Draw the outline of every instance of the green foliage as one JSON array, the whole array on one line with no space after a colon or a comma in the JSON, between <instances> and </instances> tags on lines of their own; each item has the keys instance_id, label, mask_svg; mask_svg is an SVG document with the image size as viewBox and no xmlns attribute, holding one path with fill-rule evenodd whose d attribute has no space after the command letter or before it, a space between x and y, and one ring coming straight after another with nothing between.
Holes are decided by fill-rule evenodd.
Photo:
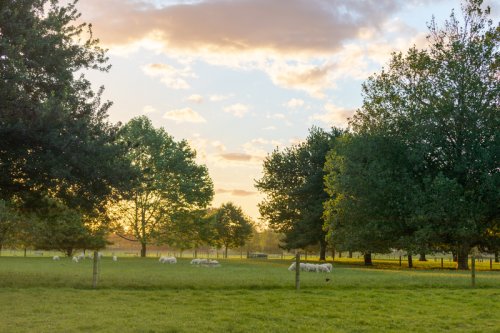
<instances>
[{"instance_id":1,"label":"green foliage","mask_svg":"<svg viewBox=\"0 0 500 333\"><path fill-rule=\"evenodd\" d=\"M325 232L323 228L323 203L329 198L324 190L323 178L325 174L323 169L327 153L333 146L336 138L342 135L342 130L333 128L329 134L321 129L312 127L305 142L280 151L276 150L265 159L263 166L263 177L256 181L256 187L267 196L259 205L260 213L272 229L284 235L283 246L288 249L295 248L302 248L320 243L322 256L324 258L326 247Z\"/></svg>"},{"instance_id":2,"label":"green foliage","mask_svg":"<svg viewBox=\"0 0 500 333\"><path fill-rule=\"evenodd\" d=\"M72 207L91 210L100 205L109 194L112 186L118 183L125 167L115 168L115 162L122 153L121 147L113 144L116 127L106 122L108 103L101 104L100 97L103 89L96 93L91 90L90 82L82 76L75 78L75 72L84 69L107 70L105 53L92 36L90 25L85 24L75 25L80 16L75 7L75 2L60 6L57 1L37 0L14 1L0 1L0 197L8 199L16 196L28 201L26 207L33 207L40 198L48 194L59 197Z\"/></svg>"},{"instance_id":3,"label":"green foliage","mask_svg":"<svg viewBox=\"0 0 500 333\"><path fill-rule=\"evenodd\" d=\"M82 75L76 76L79 71L90 69L105 71L109 69L104 50L98 46L98 40L93 37L90 24L76 23L80 18L75 1L64 4L47 0L22 0L18 1L0 1L0 198L15 204L18 214L23 217L16 222L17 242L26 243L26 236L33 232L41 233L34 236L43 240L44 247L51 243L60 248L57 232L50 223L69 224L73 227L84 228L79 216L105 223L107 219L99 218L105 214L106 205L114 198L115 190L126 188L131 177L129 164L122 158L126 147L116 143L116 135L118 127L107 122L107 111L111 103L101 103L102 88L94 93L89 81ZM54 221L32 216L54 208L62 220ZM79 240L80 233L75 231L75 239L69 241L70 235L66 232L69 247ZM103 244L103 232L93 234L94 240ZM59 208L52 206L56 201Z\"/></svg>"},{"instance_id":4,"label":"green foliage","mask_svg":"<svg viewBox=\"0 0 500 333\"><path fill-rule=\"evenodd\" d=\"M350 201L351 208L358 206L365 216L349 223L361 223L360 227L352 227L350 233L364 233L374 225L382 237L389 236L388 244L411 251L431 246L457 250L465 269L467 264L465 259L470 248L481 243L492 229L497 229L500 197L500 176L498 172L500 145L498 134L500 123L498 104L500 93L498 78L500 28L489 19L489 9L482 10L482 0L470 0L463 3L463 24L459 22L454 13L441 29L431 21L428 49L411 48L406 55L399 53L394 54L387 68L369 78L363 86L364 103L351 122L354 137L345 150L346 157L339 157L336 162L344 166L346 175L331 176L329 183L332 200L327 208L329 218L334 220L342 201ZM369 149L358 149L364 139ZM370 185L365 192L355 189ZM330 172L335 173L335 165L330 165ZM392 148L394 152L384 149L384 144ZM354 196L348 196L351 190L357 191ZM376 213L384 215L380 220ZM355 190L348 187L354 184ZM398 224L402 227L394 228Z\"/></svg>"},{"instance_id":5,"label":"green foliage","mask_svg":"<svg viewBox=\"0 0 500 333\"><path fill-rule=\"evenodd\" d=\"M137 171L139 176L133 188L126 195L131 199L121 201L117 206L115 213L117 219L142 246L142 256L146 254L146 245L153 240L170 239L169 230L175 230L172 223L183 221L189 223L188 215L206 207L210 202L213 196L213 185L205 166L195 164L196 153L191 149L186 141L175 142L173 138L166 133L163 128L155 129L148 117L138 117L129 121L120 131L120 140L129 148L126 157Z\"/></svg>"},{"instance_id":6,"label":"green foliage","mask_svg":"<svg viewBox=\"0 0 500 333\"><path fill-rule=\"evenodd\" d=\"M225 256L227 259L227 254L228 248L244 246L252 234L253 228L253 222L243 212L241 208L230 202L222 205L217 210L213 222L213 229L215 233L213 243L216 245L224 246L225 250Z\"/></svg>"}]
</instances>

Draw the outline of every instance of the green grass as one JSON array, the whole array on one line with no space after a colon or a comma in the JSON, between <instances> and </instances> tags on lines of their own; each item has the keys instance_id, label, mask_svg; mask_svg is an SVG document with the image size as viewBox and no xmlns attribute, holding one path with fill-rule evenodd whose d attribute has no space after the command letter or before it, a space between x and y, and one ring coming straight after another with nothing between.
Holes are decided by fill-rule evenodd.
<instances>
[{"instance_id":1,"label":"green grass","mask_svg":"<svg viewBox=\"0 0 500 333\"><path fill-rule=\"evenodd\" d=\"M445 270L370 269L348 265L336 265L332 274L301 273L301 292L294 291L294 273L287 270L290 261L270 260L222 260L219 268L191 267L187 258L174 265L161 265L154 259L125 258L113 263L109 258L102 259L99 286L97 290L90 289L92 268L90 260L76 264L67 259L55 262L48 258L26 258L0 257L0 332L275 332L479 332L500 332L500 272L477 272L477 288L470 288L470 273Z\"/></svg>"}]
</instances>

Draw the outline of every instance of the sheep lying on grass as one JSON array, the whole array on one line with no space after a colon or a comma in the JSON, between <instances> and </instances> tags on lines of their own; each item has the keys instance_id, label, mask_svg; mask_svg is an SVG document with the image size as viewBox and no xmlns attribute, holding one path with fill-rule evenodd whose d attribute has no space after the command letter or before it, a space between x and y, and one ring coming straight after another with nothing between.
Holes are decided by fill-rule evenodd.
<instances>
[{"instance_id":1,"label":"sheep lying on grass","mask_svg":"<svg viewBox=\"0 0 500 333\"><path fill-rule=\"evenodd\" d=\"M75 256L73 256L72 259L73 262L78 263L79 261L79 257Z\"/></svg>"},{"instance_id":2,"label":"sheep lying on grass","mask_svg":"<svg viewBox=\"0 0 500 333\"><path fill-rule=\"evenodd\" d=\"M162 256L161 258L160 256L159 262L162 263L176 264L177 263L177 259L174 257L166 257Z\"/></svg>"},{"instance_id":3,"label":"sheep lying on grass","mask_svg":"<svg viewBox=\"0 0 500 333\"><path fill-rule=\"evenodd\" d=\"M300 263L300 270L302 271L315 272L325 272L329 273L331 272L333 267L331 263L320 264L304 263ZM288 270L291 271L295 271L296 267L296 263L294 262L289 266Z\"/></svg>"},{"instance_id":4,"label":"sheep lying on grass","mask_svg":"<svg viewBox=\"0 0 500 333\"><path fill-rule=\"evenodd\" d=\"M60 259L60 257L58 256L53 256L52 260L53 259L55 261L59 261Z\"/></svg>"},{"instance_id":5,"label":"sheep lying on grass","mask_svg":"<svg viewBox=\"0 0 500 333\"><path fill-rule=\"evenodd\" d=\"M191 264L197 265L205 267L220 267L220 263L216 260L208 259L200 259L196 258L191 261Z\"/></svg>"}]
</instances>

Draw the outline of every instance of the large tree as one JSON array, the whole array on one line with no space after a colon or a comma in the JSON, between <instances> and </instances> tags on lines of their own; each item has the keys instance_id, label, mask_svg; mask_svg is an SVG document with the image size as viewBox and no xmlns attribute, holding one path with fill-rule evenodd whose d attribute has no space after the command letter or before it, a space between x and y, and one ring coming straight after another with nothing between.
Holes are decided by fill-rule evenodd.
<instances>
[{"instance_id":1,"label":"large tree","mask_svg":"<svg viewBox=\"0 0 500 333\"><path fill-rule=\"evenodd\" d=\"M326 233L323 227L323 204L329 198L324 189L323 179L325 175L324 167L327 153L333 146L336 138L342 135L343 131L335 128L328 132L313 126L305 142L282 150L276 150L265 159L263 166L263 177L256 181L256 187L267 196L259 205L260 213L272 229L284 235L283 246L288 249L297 248L304 248L311 245L320 245L320 259L324 260L326 256Z\"/></svg>"},{"instance_id":2,"label":"large tree","mask_svg":"<svg viewBox=\"0 0 500 333\"><path fill-rule=\"evenodd\" d=\"M120 131L120 140L129 147L126 157L140 174L133 189L127 193L130 199L122 200L115 208L116 217L126 232L132 235L141 245L141 256L146 256L147 244L161 238L165 239L165 230L168 230L176 216L182 216L190 212L205 208L211 202L213 195L213 185L206 167L195 162L196 153L191 149L186 141L177 142L161 128L154 128L150 120L146 116L131 119Z\"/></svg>"},{"instance_id":3,"label":"large tree","mask_svg":"<svg viewBox=\"0 0 500 333\"><path fill-rule=\"evenodd\" d=\"M214 241L215 245L220 245L224 247L224 257L227 259L228 249L234 247L240 247L245 245L246 241L248 241L252 234L253 228L253 223L248 216L244 214L241 208L230 202L222 205L218 208L213 221L213 228L215 232L215 236Z\"/></svg>"},{"instance_id":4,"label":"large tree","mask_svg":"<svg viewBox=\"0 0 500 333\"><path fill-rule=\"evenodd\" d=\"M411 219L419 222L418 229L425 235L434 235L438 244L447 245L458 253L459 268L467 269L467 256L473 246L480 245L490 231L498 229L500 175L498 169L500 146L498 131L500 127L499 108L500 96L499 71L500 57L499 50L500 28L489 19L490 10L482 8L482 0L470 0L462 3L463 22L462 25L453 12L442 28L431 20L428 48L420 50L413 46L406 54L394 53L387 69L367 79L363 87L364 102L362 108L357 111L351 123L355 135L384 137L404 145L403 153L411 168L412 184L417 186L418 196L412 205Z\"/></svg>"},{"instance_id":5,"label":"large tree","mask_svg":"<svg viewBox=\"0 0 500 333\"><path fill-rule=\"evenodd\" d=\"M17 201L27 201L31 207L45 196L58 197L69 206L90 211L103 206L113 187L122 180L123 173L127 171L126 165L117 166L116 162L123 153L123 147L115 144L117 127L105 121L110 103L100 103L101 90L94 92L89 81L81 74L75 74L87 69L107 70L105 52L98 45L98 40L92 37L90 24L75 24L80 16L75 7L76 1L63 5L56 1L38 0L0 1L0 197L7 199L15 197Z\"/></svg>"},{"instance_id":6,"label":"large tree","mask_svg":"<svg viewBox=\"0 0 500 333\"><path fill-rule=\"evenodd\" d=\"M114 196L116 189L125 187L131 177L127 161L122 159L126 147L115 142L118 126L107 122L107 111L111 103L101 103L102 88L95 92L82 72L91 69L105 71L109 69L104 51L93 36L91 26L85 23L78 23L80 15L76 9L76 1L62 4L54 0L18 0L14 1L0 1L0 197L26 217L17 221L35 221L29 215L44 210L47 200L56 202L88 220L94 220L105 213L105 207ZM35 230L28 223L24 223L28 230Z\"/></svg>"}]
</instances>

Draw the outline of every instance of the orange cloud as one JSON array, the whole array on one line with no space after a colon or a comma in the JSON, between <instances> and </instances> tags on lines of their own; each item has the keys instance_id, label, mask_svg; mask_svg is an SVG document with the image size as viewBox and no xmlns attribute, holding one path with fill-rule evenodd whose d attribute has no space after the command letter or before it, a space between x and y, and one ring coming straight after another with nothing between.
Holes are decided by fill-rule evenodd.
<instances>
[{"instance_id":1,"label":"orange cloud","mask_svg":"<svg viewBox=\"0 0 500 333\"><path fill-rule=\"evenodd\" d=\"M235 189L229 190L230 189L225 189L219 188L221 189L216 189L215 192L217 194L229 194L233 196L242 196L240 197L250 196L258 194L258 192L252 191L243 190L239 189Z\"/></svg>"},{"instance_id":2,"label":"orange cloud","mask_svg":"<svg viewBox=\"0 0 500 333\"><path fill-rule=\"evenodd\" d=\"M397 2L392 0L373 1L369 0L292 0L280 1L258 0L209 0L188 4L178 4L158 8L144 1L118 0L88 0L80 2L80 7L86 19L93 23L96 33L106 45L116 45L129 44L148 37L162 41L166 47L193 51L206 50L218 52L243 52L257 49L272 50L282 53L330 53L340 48L343 41L356 37L364 27L379 26L398 6Z\"/></svg>"}]
</instances>

